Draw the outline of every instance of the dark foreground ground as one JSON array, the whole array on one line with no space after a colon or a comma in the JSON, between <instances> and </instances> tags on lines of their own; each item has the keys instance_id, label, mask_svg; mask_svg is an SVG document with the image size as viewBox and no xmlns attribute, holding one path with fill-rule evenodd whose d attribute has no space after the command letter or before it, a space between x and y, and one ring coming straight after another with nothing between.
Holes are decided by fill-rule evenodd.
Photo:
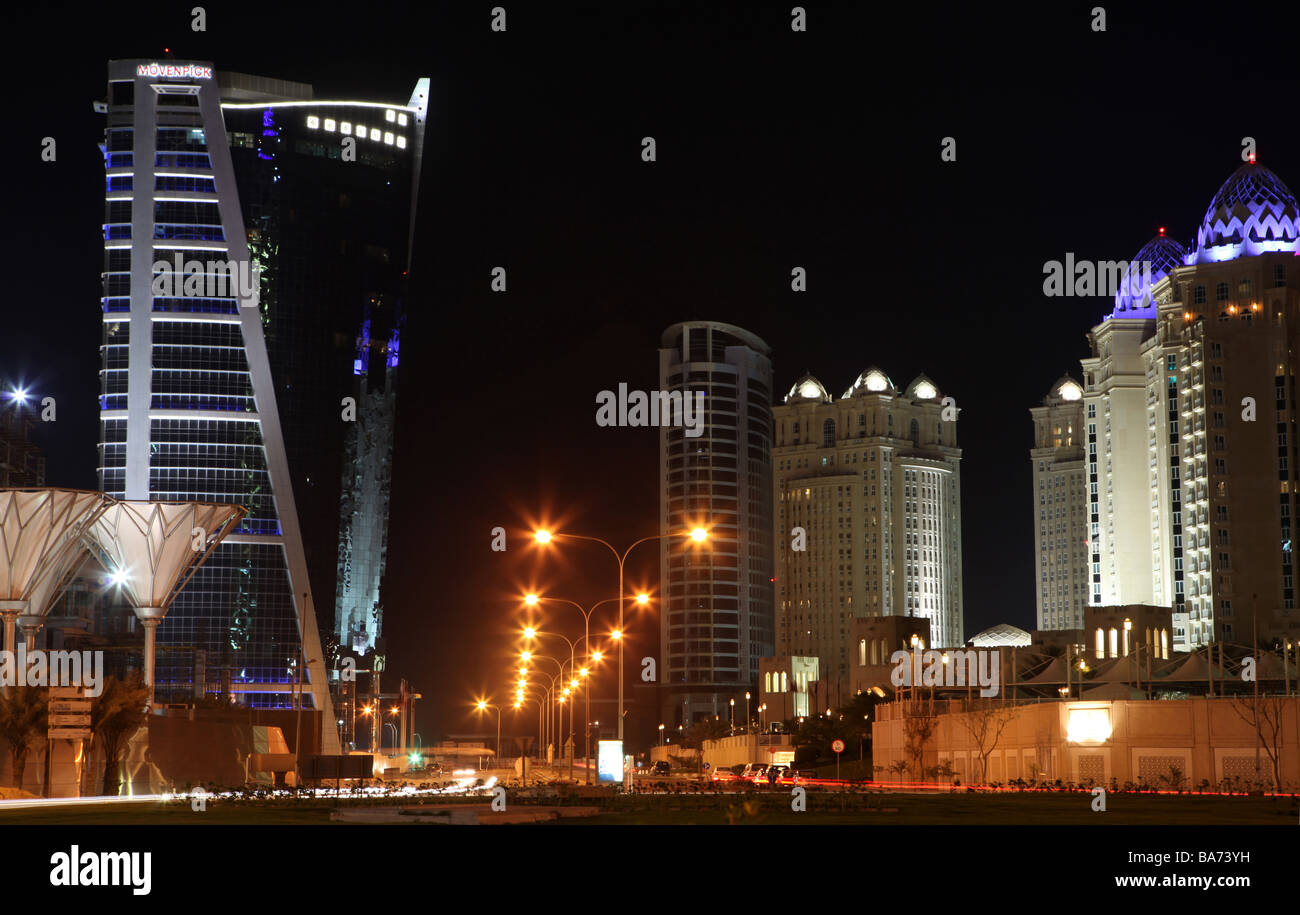
<instances>
[{"instance_id":1,"label":"dark foreground ground","mask_svg":"<svg viewBox=\"0 0 1300 915\"><path fill-rule=\"evenodd\" d=\"M1083 793L914 793L884 792L855 794L808 791L805 811L793 811L790 791L719 795L646 795L573 799L573 804L601 807L599 816L564 818L564 825L822 825L826 824L891 825L1292 825L1300 821L1300 804L1295 797L1108 794L1105 812L1093 812L1093 796ZM0 827L15 825L330 825L330 811L342 806L397 807L417 813L422 805L417 801L342 799L209 800L204 811L194 811L188 801L89 804L75 806L7 809L0 803ZM557 799L506 798L513 810L533 803L556 804ZM490 798L464 798L459 802L484 807ZM423 804L447 806L447 799Z\"/></svg>"}]
</instances>

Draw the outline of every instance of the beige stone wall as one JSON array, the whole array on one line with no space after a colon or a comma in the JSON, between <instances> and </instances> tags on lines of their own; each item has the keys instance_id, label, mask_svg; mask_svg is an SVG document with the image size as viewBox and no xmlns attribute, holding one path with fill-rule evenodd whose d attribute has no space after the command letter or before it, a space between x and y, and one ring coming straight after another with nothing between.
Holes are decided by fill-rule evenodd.
<instances>
[{"instance_id":1,"label":"beige stone wall","mask_svg":"<svg viewBox=\"0 0 1300 915\"><path fill-rule=\"evenodd\" d=\"M933 733L923 742L922 769L949 759L962 783L1003 782L1017 778L1030 779L1033 765L1041 768L1040 778L1077 782L1145 782L1158 787L1169 787L1163 779L1175 764L1184 775L1183 787L1196 787L1205 779L1214 785L1237 774L1244 780L1254 780L1256 739L1249 696L1239 700L1203 697L1168 701L1054 701L1008 706L1017 710L990 755L987 780L980 777L978 743L963 722L962 702L941 700L933 703ZM1272 709L1280 713L1280 774L1282 785L1300 786L1300 698L1261 697L1264 742L1260 754L1262 779L1271 785L1273 772L1267 749L1272 743L1267 722ZM873 763L887 767L896 760L909 759L903 702L880 708L873 729ZM1069 726L1077 709L1106 713L1112 733L1102 742L1071 742ZM876 779L888 781L897 776L877 770Z\"/></svg>"}]
</instances>

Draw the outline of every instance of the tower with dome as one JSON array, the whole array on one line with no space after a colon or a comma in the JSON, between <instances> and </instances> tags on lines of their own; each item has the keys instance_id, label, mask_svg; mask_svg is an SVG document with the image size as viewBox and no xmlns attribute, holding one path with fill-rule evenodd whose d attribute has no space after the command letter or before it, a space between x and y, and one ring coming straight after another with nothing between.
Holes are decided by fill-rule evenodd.
<instances>
[{"instance_id":1,"label":"tower with dome","mask_svg":"<svg viewBox=\"0 0 1300 915\"><path fill-rule=\"evenodd\" d=\"M1174 609L1174 650L1191 650L1217 640L1232 642L1295 638L1300 629L1295 603L1295 565L1291 539L1298 483L1295 421L1296 329L1300 321L1300 203L1278 175L1251 159L1231 174L1214 195L1187 249L1162 229L1134 255L1109 312L1087 333L1091 353L1081 361L1080 391L1069 412L1081 432L1072 448L1046 453L1042 433L1044 415L1066 415L1059 380L1040 407L1034 407L1035 584L1041 628L1075 628L1083 606L1146 604ZM1074 588L1084 582L1082 602Z\"/></svg>"}]
</instances>

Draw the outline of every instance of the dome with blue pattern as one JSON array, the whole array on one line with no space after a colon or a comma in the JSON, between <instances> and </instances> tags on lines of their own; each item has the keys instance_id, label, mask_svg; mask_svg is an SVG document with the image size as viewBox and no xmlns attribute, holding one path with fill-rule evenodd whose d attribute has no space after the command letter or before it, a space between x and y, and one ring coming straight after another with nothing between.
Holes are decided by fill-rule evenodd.
<instances>
[{"instance_id":1,"label":"dome with blue pattern","mask_svg":"<svg viewBox=\"0 0 1300 915\"><path fill-rule=\"evenodd\" d=\"M1275 251L1296 251L1300 244L1300 205L1285 183L1270 170L1254 162L1249 162L1242 166L1223 184L1209 206L1197 235L1197 248L1185 261L1189 264L1218 262Z\"/></svg>"},{"instance_id":2,"label":"dome with blue pattern","mask_svg":"<svg viewBox=\"0 0 1300 915\"><path fill-rule=\"evenodd\" d=\"M1151 239L1129 262L1122 275L1120 285L1115 294L1112 317L1123 318L1156 318L1156 306L1151 289L1175 267L1184 264L1187 253L1181 244L1165 235L1162 228L1159 234Z\"/></svg>"}]
</instances>

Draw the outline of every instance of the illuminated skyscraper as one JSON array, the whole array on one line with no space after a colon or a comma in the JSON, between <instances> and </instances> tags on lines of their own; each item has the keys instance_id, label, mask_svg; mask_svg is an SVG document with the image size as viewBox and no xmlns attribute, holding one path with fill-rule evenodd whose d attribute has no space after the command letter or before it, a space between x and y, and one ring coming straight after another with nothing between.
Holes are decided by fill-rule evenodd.
<instances>
[{"instance_id":1,"label":"illuminated skyscraper","mask_svg":"<svg viewBox=\"0 0 1300 915\"><path fill-rule=\"evenodd\" d=\"M1039 576L1036 591L1038 629L1083 629L1084 608L1090 604L1091 584L1088 533L1088 508L1085 453L1095 458L1095 442L1086 450L1085 438L1083 390L1078 382L1067 376L1058 380L1038 407L1030 408L1035 428L1034 447L1031 451L1035 519L1034 564Z\"/></svg>"},{"instance_id":2,"label":"illuminated skyscraper","mask_svg":"<svg viewBox=\"0 0 1300 915\"><path fill-rule=\"evenodd\" d=\"M668 724L691 724L703 717L728 716L731 698L742 708L746 689L757 693L760 658L773 654L771 463L771 365L768 346L754 334L735 326L714 322L689 322L671 326L663 335L659 357L661 391L704 392L705 424L701 436L690 437L682 426L666 426L660 430L661 530L669 533L703 525L710 530L707 548L684 548L679 538L661 540L663 681L663 720Z\"/></svg>"},{"instance_id":3,"label":"illuminated skyscraper","mask_svg":"<svg viewBox=\"0 0 1300 915\"><path fill-rule=\"evenodd\" d=\"M1065 531L1087 526L1091 605L1155 604L1174 611L1174 647L1191 650L1216 640L1245 642L1296 636L1300 623L1296 616L1292 524L1297 509L1296 419L1297 329L1300 324L1300 280L1293 260L1300 249L1300 205L1280 177L1251 161L1229 176L1209 205L1191 250L1159 233L1131 261L1130 273L1149 263L1150 279L1131 288L1126 274L1111 314L1089 333L1092 355L1082 360L1085 477L1061 503Z\"/></svg>"},{"instance_id":4,"label":"illuminated skyscraper","mask_svg":"<svg viewBox=\"0 0 1300 915\"><path fill-rule=\"evenodd\" d=\"M178 685L188 694L193 671L182 648L204 650L208 669L227 668L232 690L256 706L291 703L300 655L308 667L301 681L310 705L332 715L297 504L312 505L308 527L316 537L325 516L327 544L337 531L341 396L348 391L350 338L369 296L393 290L407 263L427 95L426 80L406 104L315 100L309 85L218 72L207 62L130 60L110 62L105 141L106 198L101 409L100 483L105 492L130 499L231 501L251 510L238 532L227 538L182 594L159 632L159 693ZM328 545L312 557L312 574L333 586L334 550ZM397 208L399 229L374 230L365 224L386 206ZM333 459L333 474L321 473L312 462L322 447ZM326 752L337 752L337 732L324 727ZM183 278L155 268L160 261L182 265ZM312 491L323 480L324 496Z\"/></svg>"},{"instance_id":5,"label":"illuminated skyscraper","mask_svg":"<svg viewBox=\"0 0 1300 915\"><path fill-rule=\"evenodd\" d=\"M798 380L774 411L775 546L778 655L819 657L820 703L835 705L847 701L854 651L851 625L855 618L889 616L925 617L936 647L963 645L960 484L960 466L955 403L945 401L935 383L922 374L901 390L879 368L867 368L837 400L810 374Z\"/></svg>"}]
</instances>

